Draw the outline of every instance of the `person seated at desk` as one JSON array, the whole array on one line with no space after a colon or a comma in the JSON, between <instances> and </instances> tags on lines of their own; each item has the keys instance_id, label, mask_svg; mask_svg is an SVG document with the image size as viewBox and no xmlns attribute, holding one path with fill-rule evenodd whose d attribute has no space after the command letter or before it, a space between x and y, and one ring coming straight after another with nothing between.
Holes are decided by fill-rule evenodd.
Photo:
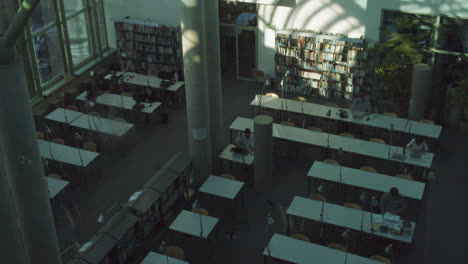
<instances>
[{"instance_id":1,"label":"person seated at desk","mask_svg":"<svg viewBox=\"0 0 468 264\"><path fill-rule=\"evenodd\" d=\"M397 215L403 210L406 208L406 202L405 198L401 195L400 196L399 191L396 187L392 187L389 192L383 194L380 201L380 205L381 213L384 214L388 212L392 214Z\"/></svg>"},{"instance_id":2,"label":"person seated at desk","mask_svg":"<svg viewBox=\"0 0 468 264\"><path fill-rule=\"evenodd\" d=\"M251 137L251 132L249 128L246 128L242 134L236 139L234 145L237 147L232 151L238 152L247 153L252 151L254 146L254 140L252 136Z\"/></svg>"},{"instance_id":3,"label":"person seated at desk","mask_svg":"<svg viewBox=\"0 0 468 264\"><path fill-rule=\"evenodd\" d=\"M410 150L413 153L411 154L420 155L423 153L428 151L428 146L424 137L418 136L414 138L406 145L406 148Z\"/></svg>"},{"instance_id":4,"label":"person seated at desk","mask_svg":"<svg viewBox=\"0 0 468 264\"><path fill-rule=\"evenodd\" d=\"M358 97L353 100L350 110L354 118L362 118L371 113L371 108L369 99L367 96L367 92L364 90L360 90L358 94Z\"/></svg>"}]
</instances>

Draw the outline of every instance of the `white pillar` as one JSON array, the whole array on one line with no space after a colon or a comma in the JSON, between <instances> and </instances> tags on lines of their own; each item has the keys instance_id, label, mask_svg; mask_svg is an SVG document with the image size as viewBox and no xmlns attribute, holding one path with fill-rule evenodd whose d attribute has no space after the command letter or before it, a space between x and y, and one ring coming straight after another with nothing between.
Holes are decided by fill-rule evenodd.
<instances>
[{"instance_id":1,"label":"white pillar","mask_svg":"<svg viewBox=\"0 0 468 264\"><path fill-rule=\"evenodd\" d=\"M272 180L273 140L273 121L272 117L265 115L259 115L254 118L254 160L255 164L254 175L254 182L256 190L266 190L272 184Z\"/></svg>"},{"instance_id":2,"label":"white pillar","mask_svg":"<svg viewBox=\"0 0 468 264\"><path fill-rule=\"evenodd\" d=\"M430 65L424 64L415 64L413 67L413 72L411 90L411 97L414 103L410 104L408 112L408 118L414 120L419 120L424 119L424 113L428 104L429 99L432 86L432 69Z\"/></svg>"},{"instance_id":3,"label":"white pillar","mask_svg":"<svg viewBox=\"0 0 468 264\"><path fill-rule=\"evenodd\" d=\"M223 151L224 147L223 117L222 106L221 70L220 56L219 19L218 0L205 0L205 21L206 41L207 59L207 80L209 99L210 127L212 162L213 170L217 172L219 163L217 162L219 154Z\"/></svg>"},{"instance_id":4,"label":"white pillar","mask_svg":"<svg viewBox=\"0 0 468 264\"><path fill-rule=\"evenodd\" d=\"M181 0L182 11L181 16L182 46L183 52L187 113L188 128L190 152L193 162L195 171L202 179L206 178L211 172L211 141L210 128L209 97L207 83L207 74L205 40L205 30L204 25L205 21L204 14L204 1L200 0Z\"/></svg>"}]
</instances>

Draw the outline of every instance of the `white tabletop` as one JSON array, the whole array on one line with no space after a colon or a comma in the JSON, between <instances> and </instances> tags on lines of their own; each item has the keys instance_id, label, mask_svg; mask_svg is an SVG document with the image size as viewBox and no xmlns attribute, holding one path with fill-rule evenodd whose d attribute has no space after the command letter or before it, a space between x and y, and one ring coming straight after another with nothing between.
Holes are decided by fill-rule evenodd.
<instances>
[{"instance_id":1,"label":"white tabletop","mask_svg":"<svg viewBox=\"0 0 468 264\"><path fill-rule=\"evenodd\" d=\"M135 126L129 123L103 118L85 114L83 114L70 124L72 126L94 131L98 132L112 135L117 136L122 136L126 134L130 130Z\"/></svg>"},{"instance_id":2,"label":"white tabletop","mask_svg":"<svg viewBox=\"0 0 468 264\"><path fill-rule=\"evenodd\" d=\"M218 219L213 217L201 215L201 219L200 214L189 211L183 210L180 213L170 226L169 229L181 232L198 237L207 238L212 230L218 222ZM201 230L204 232L201 235ZM200 224L200 218L201 220L202 224Z\"/></svg>"},{"instance_id":3,"label":"white tabletop","mask_svg":"<svg viewBox=\"0 0 468 264\"><path fill-rule=\"evenodd\" d=\"M133 73L126 72L124 77L122 80L127 83L137 85L144 86L148 86L148 82L150 87L168 91L175 92L184 86L184 82L176 82L172 85L167 88L161 88L161 79L155 76L151 76Z\"/></svg>"},{"instance_id":4,"label":"white tabletop","mask_svg":"<svg viewBox=\"0 0 468 264\"><path fill-rule=\"evenodd\" d=\"M416 121L408 121L408 119L386 116L379 114L371 114L368 121L367 118L354 118L349 111L348 114L348 118L341 118L338 111L340 108L305 102L303 103L295 100L276 98L259 95L249 104L252 106L258 106L260 103L262 107L278 110L282 110L281 109L296 113L303 113L306 115L315 116L323 118L328 118L326 114L330 109L331 111L330 119L338 120L386 129L390 129L392 123L395 131L397 131L435 138L439 138L442 128L441 126L424 123Z\"/></svg>"},{"instance_id":5,"label":"white tabletop","mask_svg":"<svg viewBox=\"0 0 468 264\"><path fill-rule=\"evenodd\" d=\"M98 104L100 104L129 110L142 112L150 114L154 112L161 104L160 102L146 103L142 103L145 107L140 110L132 109L136 102L132 97L119 95L110 93L104 93L97 96L94 101ZM86 96L87 92L85 91L75 98L81 101L87 101Z\"/></svg>"},{"instance_id":6,"label":"white tabletop","mask_svg":"<svg viewBox=\"0 0 468 264\"><path fill-rule=\"evenodd\" d=\"M69 183L68 181L61 180L49 177L46 177L48 186L49 193L49 197L52 199L53 198L63 190Z\"/></svg>"},{"instance_id":7,"label":"white tabletop","mask_svg":"<svg viewBox=\"0 0 468 264\"><path fill-rule=\"evenodd\" d=\"M254 153L253 151L249 153L245 154L237 153L230 150L235 147L235 146L231 144L226 147L226 149L220 154L219 158L220 158L247 165L250 166L254 161Z\"/></svg>"},{"instance_id":8,"label":"white tabletop","mask_svg":"<svg viewBox=\"0 0 468 264\"><path fill-rule=\"evenodd\" d=\"M411 243L416 223L411 222L412 227L410 233L395 234L390 232L385 233L376 230L372 231L371 228L371 216L379 216L379 214L373 214L369 212L354 209L342 206L314 200L297 196L296 195L288 208L287 214L304 218L316 221L321 221L320 215L322 210L322 203L323 205L323 222L330 224L364 232L373 234L374 235L407 243Z\"/></svg>"},{"instance_id":9,"label":"white tabletop","mask_svg":"<svg viewBox=\"0 0 468 264\"><path fill-rule=\"evenodd\" d=\"M399 178L391 176L342 166L341 169L341 183L343 184L350 185L381 192L388 192L392 186L398 188L401 194L406 197L414 199L421 200L423 196L425 185L423 182L413 181ZM307 175L308 176L335 182L340 182L340 175L339 177L340 166L323 162L315 161L311 167Z\"/></svg>"},{"instance_id":10,"label":"white tabletop","mask_svg":"<svg viewBox=\"0 0 468 264\"><path fill-rule=\"evenodd\" d=\"M274 234L269 242L268 246L264 250L263 255L267 256L271 255L272 257L293 263L304 264L321 264L325 263L330 264L344 264L347 257L347 264L382 264L380 262L356 255L344 252L301 240L278 234Z\"/></svg>"},{"instance_id":11,"label":"white tabletop","mask_svg":"<svg viewBox=\"0 0 468 264\"><path fill-rule=\"evenodd\" d=\"M198 190L205 193L214 195L229 199L234 199L237 195L245 183L238 181L229 179L217 176L210 175L204 183Z\"/></svg>"},{"instance_id":12,"label":"white tabletop","mask_svg":"<svg viewBox=\"0 0 468 264\"><path fill-rule=\"evenodd\" d=\"M140 264L189 264L189 262L184 261L174 258L163 255L159 253L154 252L150 251Z\"/></svg>"},{"instance_id":13,"label":"white tabletop","mask_svg":"<svg viewBox=\"0 0 468 264\"><path fill-rule=\"evenodd\" d=\"M73 122L76 119L83 114L83 113L75 111L62 108L57 108L46 116L45 118L49 120L52 120L57 122L69 124Z\"/></svg>"},{"instance_id":14,"label":"white tabletop","mask_svg":"<svg viewBox=\"0 0 468 264\"><path fill-rule=\"evenodd\" d=\"M80 149L65 145L50 142L38 139L37 141L38 143L41 157L81 167L86 167L100 154L98 153ZM50 148L48 147L50 143ZM81 154L81 159L79 158Z\"/></svg>"},{"instance_id":15,"label":"white tabletop","mask_svg":"<svg viewBox=\"0 0 468 264\"><path fill-rule=\"evenodd\" d=\"M274 123L273 126L273 137L296 142L334 149L342 148L343 151L386 160L391 160L404 163L428 168L431 166L434 154L432 153L424 153L422 157L416 157L411 155L410 151L406 151L405 158L404 160L400 160L392 158L393 153L403 154L403 147L391 146L384 144L376 143L365 140L356 139L322 132L313 131L301 128L282 125ZM253 120L249 118L237 117L235 121L231 124L230 129L241 131L247 128L254 132Z\"/></svg>"}]
</instances>

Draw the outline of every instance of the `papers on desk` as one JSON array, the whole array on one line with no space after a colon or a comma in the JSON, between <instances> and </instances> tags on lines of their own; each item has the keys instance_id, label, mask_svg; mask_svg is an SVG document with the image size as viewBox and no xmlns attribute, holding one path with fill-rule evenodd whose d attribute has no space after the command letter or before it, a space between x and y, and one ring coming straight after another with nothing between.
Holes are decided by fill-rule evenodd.
<instances>
[{"instance_id":1,"label":"papers on desk","mask_svg":"<svg viewBox=\"0 0 468 264\"><path fill-rule=\"evenodd\" d=\"M83 252L87 250L92 244L92 242L88 242L84 244L83 245L78 251L80 252Z\"/></svg>"},{"instance_id":2,"label":"papers on desk","mask_svg":"<svg viewBox=\"0 0 468 264\"><path fill-rule=\"evenodd\" d=\"M135 200L141 195L143 191L138 191L134 193L129 199L130 202Z\"/></svg>"},{"instance_id":3,"label":"papers on desk","mask_svg":"<svg viewBox=\"0 0 468 264\"><path fill-rule=\"evenodd\" d=\"M399 222L400 220L400 216L391 214L392 213L386 212L383 217L386 221L388 221Z\"/></svg>"}]
</instances>

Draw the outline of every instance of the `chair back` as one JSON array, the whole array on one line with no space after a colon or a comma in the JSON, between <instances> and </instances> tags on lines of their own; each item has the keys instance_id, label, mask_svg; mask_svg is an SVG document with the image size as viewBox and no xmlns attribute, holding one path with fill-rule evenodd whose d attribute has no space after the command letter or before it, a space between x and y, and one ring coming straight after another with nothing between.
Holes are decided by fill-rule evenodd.
<instances>
[{"instance_id":1,"label":"chair back","mask_svg":"<svg viewBox=\"0 0 468 264\"><path fill-rule=\"evenodd\" d=\"M307 99L304 97L298 96L300 97L296 97L295 100L302 102L307 102Z\"/></svg>"},{"instance_id":2,"label":"chair back","mask_svg":"<svg viewBox=\"0 0 468 264\"><path fill-rule=\"evenodd\" d=\"M83 143L82 149L83 147L83 149L88 151L97 152L97 144L91 141L86 141L84 142Z\"/></svg>"},{"instance_id":3,"label":"chair back","mask_svg":"<svg viewBox=\"0 0 468 264\"><path fill-rule=\"evenodd\" d=\"M235 180L237 179L232 175L228 174L221 174L221 177L228 179Z\"/></svg>"},{"instance_id":4,"label":"chair back","mask_svg":"<svg viewBox=\"0 0 468 264\"><path fill-rule=\"evenodd\" d=\"M368 141L376 143L385 144L385 141L381 139L376 138L372 138Z\"/></svg>"},{"instance_id":5,"label":"chair back","mask_svg":"<svg viewBox=\"0 0 468 264\"><path fill-rule=\"evenodd\" d=\"M381 115L392 117L398 117L398 115L394 113L390 112L385 112Z\"/></svg>"},{"instance_id":6,"label":"chair back","mask_svg":"<svg viewBox=\"0 0 468 264\"><path fill-rule=\"evenodd\" d=\"M123 92L119 95L124 96L133 97L133 95L131 93L127 92Z\"/></svg>"},{"instance_id":7,"label":"chair back","mask_svg":"<svg viewBox=\"0 0 468 264\"><path fill-rule=\"evenodd\" d=\"M268 97L279 98L279 96L277 94L273 93L267 93L264 95Z\"/></svg>"},{"instance_id":8,"label":"chair back","mask_svg":"<svg viewBox=\"0 0 468 264\"><path fill-rule=\"evenodd\" d=\"M64 145L64 139L60 138L55 138L50 141L57 144L61 144Z\"/></svg>"},{"instance_id":9,"label":"chair back","mask_svg":"<svg viewBox=\"0 0 468 264\"><path fill-rule=\"evenodd\" d=\"M345 252L347 252L347 248L340 244L336 243L329 243L331 244L326 245L330 248L338 250Z\"/></svg>"},{"instance_id":10,"label":"chair back","mask_svg":"<svg viewBox=\"0 0 468 264\"><path fill-rule=\"evenodd\" d=\"M43 132L38 132L36 133L37 139L45 140L44 139L45 137Z\"/></svg>"},{"instance_id":11,"label":"chair back","mask_svg":"<svg viewBox=\"0 0 468 264\"><path fill-rule=\"evenodd\" d=\"M60 175L56 174L48 174L47 176L51 178L52 178L60 180L62 179Z\"/></svg>"},{"instance_id":12,"label":"chair back","mask_svg":"<svg viewBox=\"0 0 468 264\"><path fill-rule=\"evenodd\" d=\"M284 121L280 123L280 125L291 126L291 127L295 127L295 124L291 122L285 121Z\"/></svg>"},{"instance_id":13,"label":"chair back","mask_svg":"<svg viewBox=\"0 0 468 264\"><path fill-rule=\"evenodd\" d=\"M409 175L402 174L398 174L394 176L401 179L404 179L413 181L414 179Z\"/></svg>"},{"instance_id":14,"label":"chair back","mask_svg":"<svg viewBox=\"0 0 468 264\"><path fill-rule=\"evenodd\" d=\"M371 256L370 259L382 262L387 264L391 264L391 261L387 258L382 256L376 255L375 256Z\"/></svg>"},{"instance_id":15,"label":"chair back","mask_svg":"<svg viewBox=\"0 0 468 264\"><path fill-rule=\"evenodd\" d=\"M202 208L194 208L193 210L192 208L192 212L200 214L207 216L208 216L208 211L206 209Z\"/></svg>"},{"instance_id":16,"label":"chair back","mask_svg":"<svg viewBox=\"0 0 468 264\"><path fill-rule=\"evenodd\" d=\"M325 197L321 194L311 194L307 197L310 199L318 201L323 201L327 202L326 201Z\"/></svg>"},{"instance_id":17,"label":"chair back","mask_svg":"<svg viewBox=\"0 0 468 264\"><path fill-rule=\"evenodd\" d=\"M320 128L318 127L308 127L307 129L311 131L322 132L324 131Z\"/></svg>"},{"instance_id":18,"label":"chair back","mask_svg":"<svg viewBox=\"0 0 468 264\"><path fill-rule=\"evenodd\" d=\"M330 102L328 102L324 104L325 106L339 108L338 104Z\"/></svg>"},{"instance_id":19,"label":"chair back","mask_svg":"<svg viewBox=\"0 0 468 264\"><path fill-rule=\"evenodd\" d=\"M252 75L254 79L258 80L262 80L265 76L264 72L260 70L254 69L252 71Z\"/></svg>"},{"instance_id":20,"label":"chair back","mask_svg":"<svg viewBox=\"0 0 468 264\"><path fill-rule=\"evenodd\" d=\"M362 170L370 172L376 173L377 171L375 168L367 166L363 166L359 168L361 169L359 170Z\"/></svg>"},{"instance_id":21,"label":"chair back","mask_svg":"<svg viewBox=\"0 0 468 264\"><path fill-rule=\"evenodd\" d=\"M290 237L296 239L308 242L310 242L310 240L306 235L298 233L293 233L295 234L291 234Z\"/></svg>"},{"instance_id":22,"label":"chair back","mask_svg":"<svg viewBox=\"0 0 468 264\"><path fill-rule=\"evenodd\" d=\"M69 110L75 111L79 111L77 106L73 105L68 105L67 108Z\"/></svg>"},{"instance_id":23,"label":"chair back","mask_svg":"<svg viewBox=\"0 0 468 264\"><path fill-rule=\"evenodd\" d=\"M335 160L331 159L325 159L323 162L336 165L339 165L339 162Z\"/></svg>"},{"instance_id":24,"label":"chair back","mask_svg":"<svg viewBox=\"0 0 468 264\"><path fill-rule=\"evenodd\" d=\"M344 137L353 138L355 137L351 134L349 133L340 133L339 135Z\"/></svg>"},{"instance_id":25,"label":"chair back","mask_svg":"<svg viewBox=\"0 0 468 264\"><path fill-rule=\"evenodd\" d=\"M362 210L362 207L359 205L355 203L344 203L344 205L342 206L358 210Z\"/></svg>"},{"instance_id":26,"label":"chair back","mask_svg":"<svg viewBox=\"0 0 468 264\"><path fill-rule=\"evenodd\" d=\"M419 122L426 123L426 124L430 124L434 125L436 123L434 121L426 119L422 119L424 120L420 120Z\"/></svg>"},{"instance_id":27,"label":"chair back","mask_svg":"<svg viewBox=\"0 0 468 264\"><path fill-rule=\"evenodd\" d=\"M166 255L170 257L175 258L180 260L184 260L184 250L178 247L174 246L169 246L164 253Z\"/></svg>"},{"instance_id":28,"label":"chair back","mask_svg":"<svg viewBox=\"0 0 468 264\"><path fill-rule=\"evenodd\" d=\"M124 118L120 117L115 117L114 120L116 121L123 122L127 122Z\"/></svg>"},{"instance_id":29,"label":"chair back","mask_svg":"<svg viewBox=\"0 0 468 264\"><path fill-rule=\"evenodd\" d=\"M89 112L88 114L93 116L100 117L100 114L98 112L92 111L94 112Z\"/></svg>"}]
</instances>

